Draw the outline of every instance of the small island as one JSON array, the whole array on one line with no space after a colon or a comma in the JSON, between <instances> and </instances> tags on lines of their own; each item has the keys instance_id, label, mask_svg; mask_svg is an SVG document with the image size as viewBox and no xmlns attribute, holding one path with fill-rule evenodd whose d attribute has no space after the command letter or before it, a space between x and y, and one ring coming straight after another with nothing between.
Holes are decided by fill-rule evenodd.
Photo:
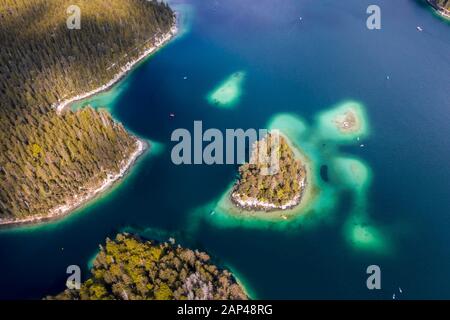
<instances>
[{"instance_id":1,"label":"small island","mask_svg":"<svg viewBox=\"0 0 450 320\"><path fill-rule=\"evenodd\" d=\"M344 133L344 134L353 132L358 131L361 125L359 120L356 115L354 110L350 108L349 109L344 111L345 112L341 114L337 114L334 120L335 123L340 132Z\"/></svg>"},{"instance_id":2,"label":"small island","mask_svg":"<svg viewBox=\"0 0 450 320\"><path fill-rule=\"evenodd\" d=\"M363 106L359 103L354 101L347 101L330 110L325 111L319 114L318 121L319 119L319 124L318 128L322 137L323 138L328 140L349 141L353 142L355 139L358 140L365 137L369 132L368 124L367 124L365 111Z\"/></svg>"},{"instance_id":3,"label":"small island","mask_svg":"<svg viewBox=\"0 0 450 320\"><path fill-rule=\"evenodd\" d=\"M172 239L168 242L158 243L154 241L146 241L137 236L126 233L117 235L115 240L106 239L106 245L100 245L100 251L93 262L92 277L83 283L80 289L67 289L58 295L45 297L49 300L247 300L248 296L229 271L221 269L211 263L211 258L207 253L187 249L175 244L176 240Z\"/></svg>"},{"instance_id":4,"label":"small island","mask_svg":"<svg viewBox=\"0 0 450 320\"><path fill-rule=\"evenodd\" d=\"M292 147L285 136L279 135L278 143L273 143L271 140L275 138L271 132L268 135L254 144L251 156L250 163L243 164L239 169L240 177L233 189L230 197L233 204L246 210L267 211L285 210L295 207L301 202L304 191L307 185L307 173L306 166L294 152ZM268 156L272 153L271 147L279 148L276 151L278 164L274 174L267 174L268 163L259 163L258 160L262 149Z\"/></svg>"}]
</instances>

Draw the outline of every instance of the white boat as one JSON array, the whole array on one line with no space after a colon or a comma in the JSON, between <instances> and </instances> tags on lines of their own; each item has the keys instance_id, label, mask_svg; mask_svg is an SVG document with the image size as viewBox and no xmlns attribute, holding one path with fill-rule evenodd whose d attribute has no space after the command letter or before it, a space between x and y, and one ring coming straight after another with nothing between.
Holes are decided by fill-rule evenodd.
<instances>
[{"instance_id":1,"label":"white boat","mask_svg":"<svg viewBox=\"0 0 450 320\"><path fill-rule=\"evenodd\" d=\"M422 31L424 30L419 26L417 26L417 30L421 32Z\"/></svg>"}]
</instances>

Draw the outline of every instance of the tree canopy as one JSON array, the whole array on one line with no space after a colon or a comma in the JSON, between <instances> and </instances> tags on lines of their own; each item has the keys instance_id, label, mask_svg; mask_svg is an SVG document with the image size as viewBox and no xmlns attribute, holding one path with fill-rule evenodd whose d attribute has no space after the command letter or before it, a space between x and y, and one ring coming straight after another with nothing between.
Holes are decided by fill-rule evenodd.
<instances>
[{"instance_id":1,"label":"tree canopy","mask_svg":"<svg viewBox=\"0 0 450 320\"><path fill-rule=\"evenodd\" d=\"M106 239L106 245L100 247L100 253L96 256L91 272L92 276L82 284L80 290L68 289L58 295L46 299L69 300L211 300L240 300L248 298L229 271L220 269L212 263L209 255L203 252L195 251L167 242L161 243L143 240L136 236L124 233L117 235L115 240Z\"/></svg>"},{"instance_id":2,"label":"tree canopy","mask_svg":"<svg viewBox=\"0 0 450 320\"><path fill-rule=\"evenodd\" d=\"M169 31L174 21L174 14L166 4L155 1L131 0L79 0L75 2L81 11L81 29L69 29L66 24L68 16L67 10L74 2L70 0L0 0L0 220L19 219L35 215L42 215L84 193L90 188L99 186L107 175L118 173L121 165L136 148L136 138L127 133L121 124L116 123L106 111L88 108L74 112L67 111L60 115L51 107L64 100L95 89L110 81L124 66L154 44L157 38Z\"/></svg>"},{"instance_id":3,"label":"tree canopy","mask_svg":"<svg viewBox=\"0 0 450 320\"><path fill-rule=\"evenodd\" d=\"M270 132L268 135L253 145L252 155L249 163L243 164L239 169L239 178L234 187L231 198L237 203L258 201L264 203L272 204L277 208L287 204L297 198L299 202L303 188L302 181L306 181L306 171L304 166L299 159L296 158L294 153L284 136L280 135L278 142L272 142L273 136ZM271 159L278 162L276 169L272 174L265 174L263 170L268 172L269 166L276 164L267 161L260 161L260 155L266 155L269 160L272 152L276 153L276 159ZM250 206L254 209L266 209L266 207L254 204ZM273 151L272 148L277 148Z\"/></svg>"}]
</instances>

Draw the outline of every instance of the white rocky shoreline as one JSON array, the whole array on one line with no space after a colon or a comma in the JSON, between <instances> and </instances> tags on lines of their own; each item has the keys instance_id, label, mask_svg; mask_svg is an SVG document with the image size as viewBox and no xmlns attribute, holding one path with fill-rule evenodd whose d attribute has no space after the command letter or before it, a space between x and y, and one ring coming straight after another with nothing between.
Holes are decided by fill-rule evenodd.
<instances>
[{"instance_id":1,"label":"white rocky shoreline","mask_svg":"<svg viewBox=\"0 0 450 320\"><path fill-rule=\"evenodd\" d=\"M121 169L117 174L108 173L106 178L102 182L99 187L90 190L82 196L75 195L72 199L66 201L66 203L58 206L50 210L47 214L35 215L24 218L14 218L0 219L0 227L9 226L13 226L25 224L32 224L52 220L58 219L69 214L101 194L112 186L127 174L129 170L136 161L149 147L149 145L146 141L136 138L136 148L129 158L122 160L120 165Z\"/></svg>"},{"instance_id":2,"label":"white rocky shoreline","mask_svg":"<svg viewBox=\"0 0 450 320\"><path fill-rule=\"evenodd\" d=\"M302 199L303 191L307 185L306 177L303 177L300 181L301 191L295 195L295 197L282 205L277 205L271 202L261 201L256 198L252 198L248 197L244 200L240 194L233 190L230 197L231 202L238 207L245 210L250 211L263 211L268 212L282 210L286 210L291 209L299 205Z\"/></svg>"},{"instance_id":3,"label":"white rocky shoreline","mask_svg":"<svg viewBox=\"0 0 450 320\"><path fill-rule=\"evenodd\" d=\"M176 35L178 31L176 20L175 20L173 25L169 31L160 37L156 39L155 45L147 49L137 58L133 60L128 62L122 67L120 72L115 75L109 82L101 86L86 93L80 94L69 99L62 101L58 101L51 106L59 113L60 113L74 102L85 99L89 97L107 90L123 78L135 65L160 48L164 45Z\"/></svg>"}]
</instances>

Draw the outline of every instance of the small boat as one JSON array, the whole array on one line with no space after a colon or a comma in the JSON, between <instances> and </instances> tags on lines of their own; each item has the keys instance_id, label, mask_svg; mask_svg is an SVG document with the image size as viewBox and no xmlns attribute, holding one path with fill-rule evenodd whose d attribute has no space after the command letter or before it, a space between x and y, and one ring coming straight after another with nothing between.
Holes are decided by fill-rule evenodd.
<instances>
[{"instance_id":1,"label":"small boat","mask_svg":"<svg viewBox=\"0 0 450 320\"><path fill-rule=\"evenodd\" d=\"M301 17L299 17L299 20L302 21L304 19Z\"/></svg>"},{"instance_id":2,"label":"small boat","mask_svg":"<svg viewBox=\"0 0 450 320\"><path fill-rule=\"evenodd\" d=\"M389 74L386 78L388 81L390 78Z\"/></svg>"},{"instance_id":3,"label":"small boat","mask_svg":"<svg viewBox=\"0 0 450 320\"><path fill-rule=\"evenodd\" d=\"M289 218L285 215L280 216L285 220L286 220Z\"/></svg>"},{"instance_id":4,"label":"small boat","mask_svg":"<svg viewBox=\"0 0 450 320\"><path fill-rule=\"evenodd\" d=\"M362 148L366 145L363 144L361 144L360 147Z\"/></svg>"},{"instance_id":5,"label":"small boat","mask_svg":"<svg viewBox=\"0 0 450 320\"><path fill-rule=\"evenodd\" d=\"M423 31L423 28L419 26L417 26L417 30L421 32Z\"/></svg>"},{"instance_id":6,"label":"small boat","mask_svg":"<svg viewBox=\"0 0 450 320\"><path fill-rule=\"evenodd\" d=\"M215 211L213 209L210 213L210 215L214 215L215 213Z\"/></svg>"},{"instance_id":7,"label":"small boat","mask_svg":"<svg viewBox=\"0 0 450 320\"><path fill-rule=\"evenodd\" d=\"M395 292L392 297L393 300L397 299L396 298Z\"/></svg>"},{"instance_id":8,"label":"small boat","mask_svg":"<svg viewBox=\"0 0 450 320\"><path fill-rule=\"evenodd\" d=\"M186 76L185 75L183 79L186 80L189 78Z\"/></svg>"},{"instance_id":9,"label":"small boat","mask_svg":"<svg viewBox=\"0 0 450 320\"><path fill-rule=\"evenodd\" d=\"M402 290L399 286L399 292L402 293Z\"/></svg>"},{"instance_id":10,"label":"small boat","mask_svg":"<svg viewBox=\"0 0 450 320\"><path fill-rule=\"evenodd\" d=\"M170 118L174 118L175 117L175 113L171 113L169 114Z\"/></svg>"}]
</instances>

